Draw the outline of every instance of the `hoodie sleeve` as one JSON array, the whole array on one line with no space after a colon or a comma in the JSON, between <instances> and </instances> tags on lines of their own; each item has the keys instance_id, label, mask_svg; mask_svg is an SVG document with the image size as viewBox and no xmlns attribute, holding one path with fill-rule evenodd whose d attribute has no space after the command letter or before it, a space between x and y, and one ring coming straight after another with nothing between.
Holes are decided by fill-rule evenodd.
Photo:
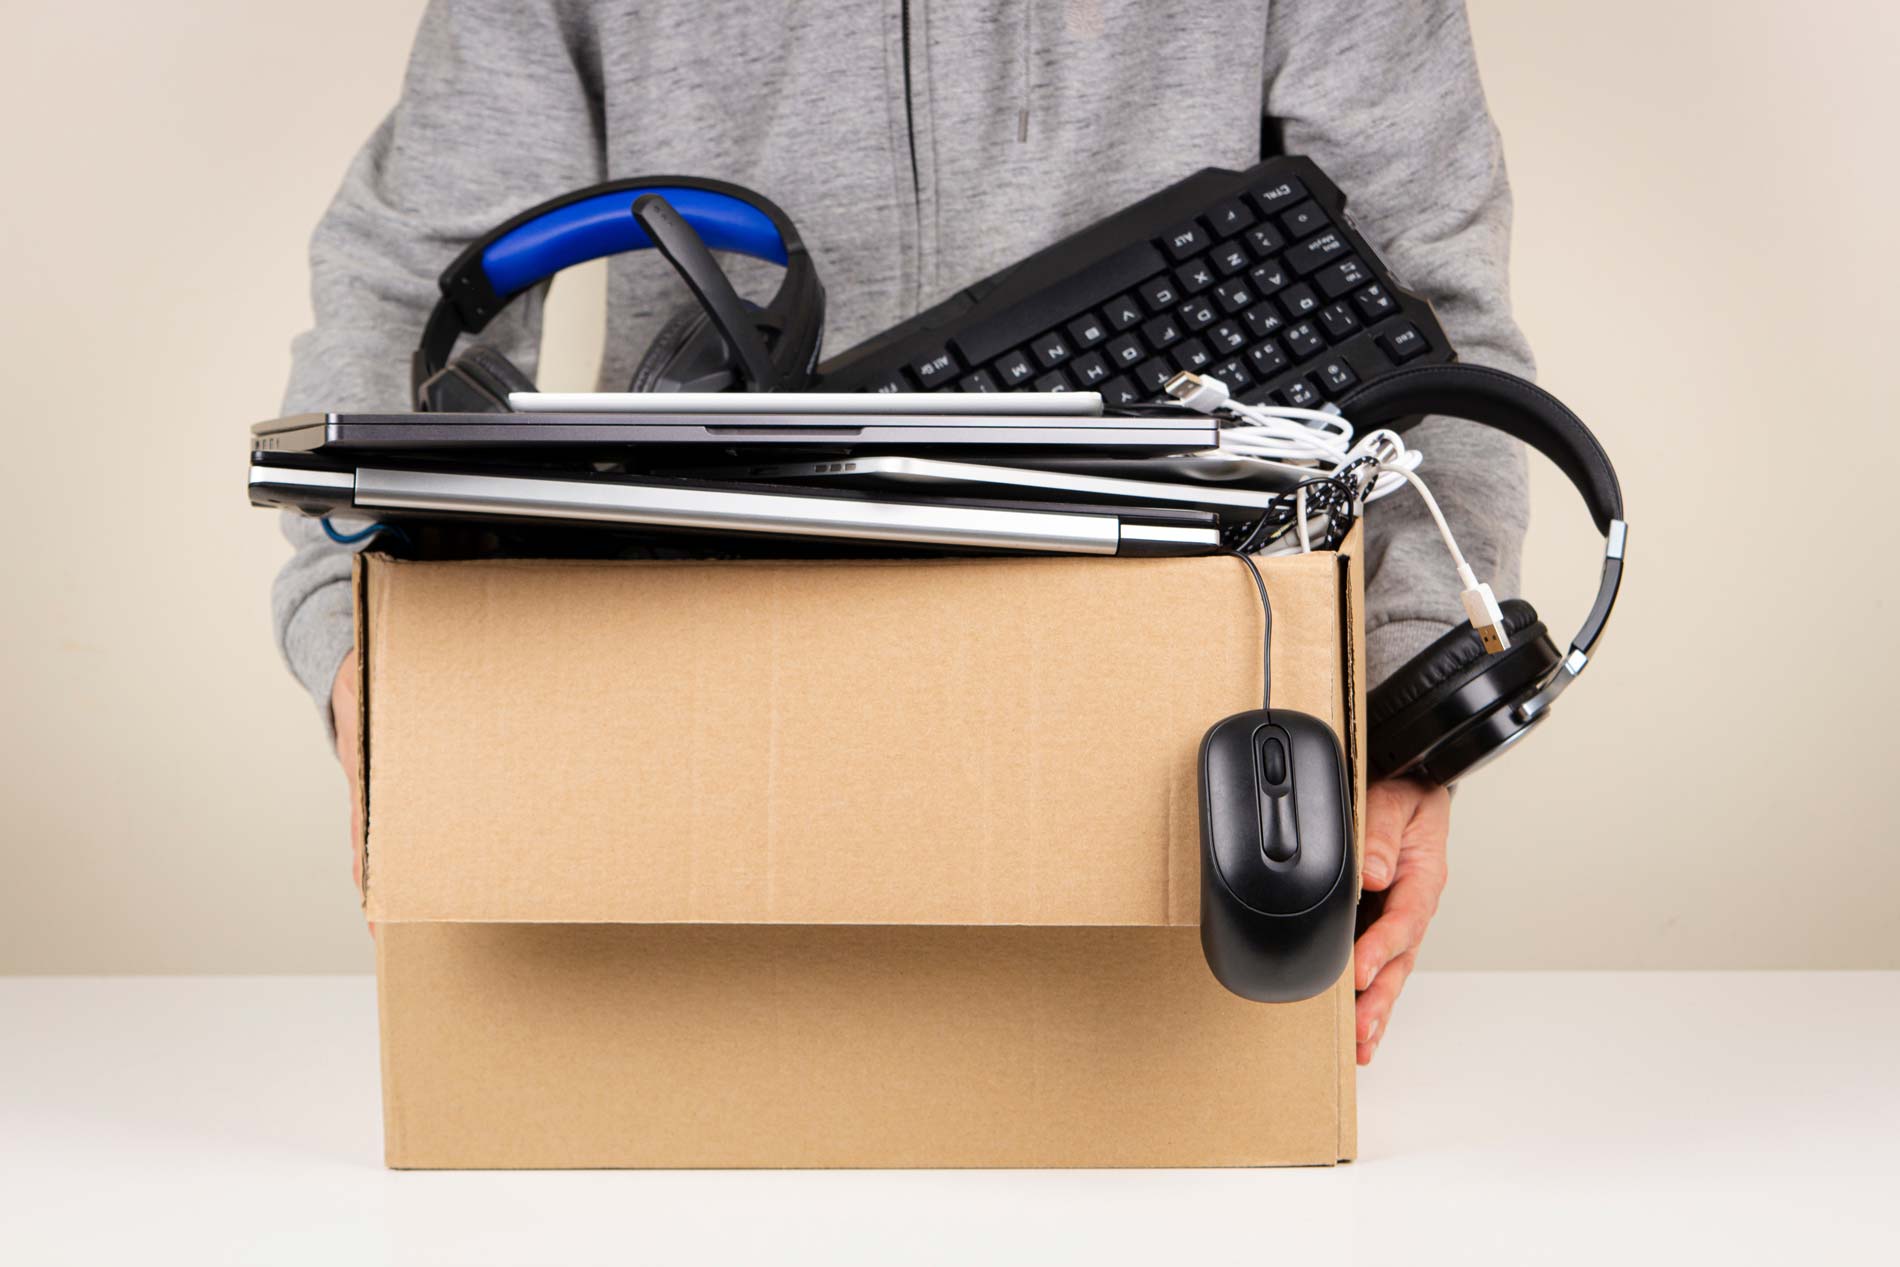
<instances>
[{"instance_id":1,"label":"hoodie sleeve","mask_svg":"<svg viewBox=\"0 0 1900 1267\"><path fill-rule=\"evenodd\" d=\"M431 0L421 20L398 101L355 158L309 244L314 325L295 339L283 412L406 409L410 406L409 361L436 298L438 274L470 241L529 205L601 179L604 167L597 45L581 5L572 14L558 0ZM295 552L276 577L271 605L279 649L328 722L331 682L353 639L349 548L330 541L317 520L286 512L281 525ZM517 300L482 335L531 375L535 367L544 286ZM339 527L361 527L363 521L344 518Z\"/></svg>"},{"instance_id":2,"label":"hoodie sleeve","mask_svg":"<svg viewBox=\"0 0 1900 1267\"><path fill-rule=\"evenodd\" d=\"M1289 153L1309 155L1347 191L1355 221L1405 286L1429 298L1461 359L1529 377L1534 371L1530 350L1510 311L1508 272L1512 204L1499 134L1488 112L1461 0L1375 0L1355 7L1350 21L1322 0L1274 0L1267 31L1265 100ZM1459 420L1434 417L1407 435L1424 454L1421 468L1473 569L1502 596L1517 594L1522 542L1529 518L1524 447L1499 433ZM1367 646L1371 682L1378 683L1464 617L1454 568L1420 499L1403 490L1379 501L1367 516Z\"/></svg>"}]
</instances>

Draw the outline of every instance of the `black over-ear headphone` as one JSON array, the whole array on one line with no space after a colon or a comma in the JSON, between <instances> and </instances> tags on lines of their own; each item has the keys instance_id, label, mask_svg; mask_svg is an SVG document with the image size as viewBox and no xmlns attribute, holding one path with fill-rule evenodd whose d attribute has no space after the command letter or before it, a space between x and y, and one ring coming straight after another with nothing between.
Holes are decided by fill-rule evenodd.
<instances>
[{"instance_id":1,"label":"black over-ear headphone","mask_svg":"<svg viewBox=\"0 0 1900 1267\"><path fill-rule=\"evenodd\" d=\"M1420 652L1368 695L1369 774L1376 779L1402 774L1445 785L1481 767L1521 739L1548 715L1550 706L1582 670L1609 617L1620 585L1627 530L1620 488L1608 455L1576 415L1553 395L1516 376L1474 364L1444 364L1401 369L1371 381L1337 401L1339 410L1359 428L1405 430L1429 414L1468 419L1514 436L1552 460L1578 489L1607 545L1595 602L1567 652L1561 656L1531 605L1519 599L1501 603L1509 647L1488 653L1474 628L1462 624Z\"/></svg>"},{"instance_id":2,"label":"black over-ear headphone","mask_svg":"<svg viewBox=\"0 0 1900 1267\"><path fill-rule=\"evenodd\" d=\"M508 220L465 249L440 277L441 298L429 319L411 368L415 408L427 411L508 412L508 392L535 390L531 380L494 348L477 344L450 360L457 338L480 332L515 297L562 269L600 257L655 247L680 275L699 302L667 319L633 375L630 391L797 390L810 385L824 324L824 294L813 263L789 217L771 201L737 185L686 177L660 176L613 181L564 194ZM727 250L784 265L785 274L777 292L762 310L741 300L707 248Z\"/></svg>"}]
</instances>

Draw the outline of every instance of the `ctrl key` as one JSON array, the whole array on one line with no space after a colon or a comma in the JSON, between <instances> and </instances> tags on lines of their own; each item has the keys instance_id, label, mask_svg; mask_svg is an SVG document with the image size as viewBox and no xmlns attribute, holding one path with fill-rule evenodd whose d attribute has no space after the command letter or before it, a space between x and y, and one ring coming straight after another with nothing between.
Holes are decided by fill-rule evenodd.
<instances>
[{"instance_id":1,"label":"ctrl key","mask_svg":"<svg viewBox=\"0 0 1900 1267\"><path fill-rule=\"evenodd\" d=\"M1422 335L1415 326L1408 322L1389 327L1380 333L1379 342L1390 357L1397 362L1405 361L1426 351L1428 346Z\"/></svg>"}]
</instances>

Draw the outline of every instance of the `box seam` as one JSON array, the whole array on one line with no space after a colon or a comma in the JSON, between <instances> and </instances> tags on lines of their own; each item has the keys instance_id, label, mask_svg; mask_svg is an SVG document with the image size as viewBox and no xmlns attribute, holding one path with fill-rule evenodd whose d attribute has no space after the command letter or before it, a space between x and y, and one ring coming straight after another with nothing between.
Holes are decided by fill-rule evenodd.
<instances>
[{"instance_id":1,"label":"box seam","mask_svg":"<svg viewBox=\"0 0 1900 1267\"><path fill-rule=\"evenodd\" d=\"M357 749L354 757L357 766L356 807L361 836L356 842L360 880L359 903L367 912L369 900L369 849L370 797L369 725L370 691L369 655L367 631L368 579L371 560L359 553L352 559L352 575L357 711Z\"/></svg>"}]
</instances>

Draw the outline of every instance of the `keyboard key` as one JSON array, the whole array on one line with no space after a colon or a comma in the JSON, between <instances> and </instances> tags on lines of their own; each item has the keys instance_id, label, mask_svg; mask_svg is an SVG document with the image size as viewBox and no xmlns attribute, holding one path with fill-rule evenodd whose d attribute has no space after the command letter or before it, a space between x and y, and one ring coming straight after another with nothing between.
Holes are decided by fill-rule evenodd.
<instances>
[{"instance_id":1,"label":"keyboard key","mask_svg":"<svg viewBox=\"0 0 1900 1267\"><path fill-rule=\"evenodd\" d=\"M1064 392L1074 390L1074 385L1062 370L1057 369L1043 375L1035 380L1031 390L1041 392Z\"/></svg>"},{"instance_id":2,"label":"keyboard key","mask_svg":"<svg viewBox=\"0 0 1900 1267\"><path fill-rule=\"evenodd\" d=\"M1307 192L1300 181L1289 178L1269 184L1253 191L1251 195L1252 200L1262 212L1270 215L1279 213L1307 198Z\"/></svg>"},{"instance_id":3,"label":"keyboard key","mask_svg":"<svg viewBox=\"0 0 1900 1267\"><path fill-rule=\"evenodd\" d=\"M1367 322L1375 322L1396 312L1398 307L1388 292L1379 284L1374 284L1364 288L1354 296L1353 301L1358 310Z\"/></svg>"},{"instance_id":4,"label":"keyboard key","mask_svg":"<svg viewBox=\"0 0 1900 1267\"><path fill-rule=\"evenodd\" d=\"M1348 250L1347 242L1336 232L1328 230L1291 249L1286 257L1288 263L1298 275L1305 276Z\"/></svg>"},{"instance_id":5,"label":"keyboard key","mask_svg":"<svg viewBox=\"0 0 1900 1267\"><path fill-rule=\"evenodd\" d=\"M1324 362L1314 376L1322 391L1330 397L1337 397L1358 382L1357 376L1343 359L1334 358Z\"/></svg>"},{"instance_id":6,"label":"keyboard key","mask_svg":"<svg viewBox=\"0 0 1900 1267\"><path fill-rule=\"evenodd\" d=\"M1249 340L1238 324L1232 321L1225 321L1208 332L1207 337L1216 348L1227 354L1238 353L1246 346Z\"/></svg>"},{"instance_id":7,"label":"keyboard key","mask_svg":"<svg viewBox=\"0 0 1900 1267\"><path fill-rule=\"evenodd\" d=\"M1086 389L1094 388L1107 381L1111 376L1110 367L1099 352L1088 352L1078 357L1070 366L1070 371L1079 387Z\"/></svg>"},{"instance_id":8,"label":"keyboard key","mask_svg":"<svg viewBox=\"0 0 1900 1267\"><path fill-rule=\"evenodd\" d=\"M1176 270L1175 279L1184 294L1192 294L1205 289L1213 284L1216 279L1213 269L1205 259L1198 259Z\"/></svg>"},{"instance_id":9,"label":"keyboard key","mask_svg":"<svg viewBox=\"0 0 1900 1267\"><path fill-rule=\"evenodd\" d=\"M1309 286L1301 283L1285 289L1279 296L1279 302L1289 317L1296 320L1302 317L1315 313L1320 306L1318 298Z\"/></svg>"},{"instance_id":10,"label":"keyboard key","mask_svg":"<svg viewBox=\"0 0 1900 1267\"><path fill-rule=\"evenodd\" d=\"M1030 342L1030 351L1042 368L1051 368L1068 359L1071 354L1071 350L1065 337L1059 332L1052 331Z\"/></svg>"},{"instance_id":11,"label":"keyboard key","mask_svg":"<svg viewBox=\"0 0 1900 1267\"><path fill-rule=\"evenodd\" d=\"M1145 398L1141 390L1129 376L1117 376L1112 378L1097 389L1106 404L1110 406L1123 406L1142 402Z\"/></svg>"},{"instance_id":12,"label":"keyboard key","mask_svg":"<svg viewBox=\"0 0 1900 1267\"><path fill-rule=\"evenodd\" d=\"M1379 333L1378 341L1393 361L1405 361L1427 350L1428 344L1415 326L1409 322L1388 327Z\"/></svg>"},{"instance_id":13,"label":"keyboard key","mask_svg":"<svg viewBox=\"0 0 1900 1267\"><path fill-rule=\"evenodd\" d=\"M1125 369L1130 368L1139 363L1146 355L1146 351L1139 340L1132 334L1124 334L1108 343L1104 350L1109 360L1115 365Z\"/></svg>"},{"instance_id":14,"label":"keyboard key","mask_svg":"<svg viewBox=\"0 0 1900 1267\"><path fill-rule=\"evenodd\" d=\"M1109 333L1107 325L1102 319L1092 314L1086 314L1068 324L1067 329L1074 347L1079 350L1092 347L1106 339Z\"/></svg>"},{"instance_id":15,"label":"keyboard key","mask_svg":"<svg viewBox=\"0 0 1900 1267\"><path fill-rule=\"evenodd\" d=\"M1338 299L1354 289L1373 280L1370 270L1355 256L1349 256L1319 271L1313 279L1328 299Z\"/></svg>"},{"instance_id":16,"label":"keyboard key","mask_svg":"<svg viewBox=\"0 0 1900 1267\"><path fill-rule=\"evenodd\" d=\"M1122 294L1108 301L1104 306L1104 313L1109 324L1115 332L1124 331L1139 323L1144 314L1141 308L1130 294Z\"/></svg>"},{"instance_id":17,"label":"keyboard key","mask_svg":"<svg viewBox=\"0 0 1900 1267\"><path fill-rule=\"evenodd\" d=\"M1149 396L1159 395L1163 392L1167 381L1176 371L1161 358L1157 357L1146 361L1136 368L1134 375L1137 385L1145 390Z\"/></svg>"},{"instance_id":18,"label":"keyboard key","mask_svg":"<svg viewBox=\"0 0 1900 1267\"><path fill-rule=\"evenodd\" d=\"M1254 223L1255 215L1240 199L1227 199L1213 205L1205 218L1206 222L1212 229L1216 238L1230 237L1239 233Z\"/></svg>"},{"instance_id":19,"label":"keyboard key","mask_svg":"<svg viewBox=\"0 0 1900 1267\"><path fill-rule=\"evenodd\" d=\"M897 393L910 391L914 389L901 370L887 373L869 384L866 389L878 393Z\"/></svg>"},{"instance_id":20,"label":"keyboard key","mask_svg":"<svg viewBox=\"0 0 1900 1267\"><path fill-rule=\"evenodd\" d=\"M1190 221L1170 230L1162 235L1161 243L1165 251L1177 262L1187 259L1205 250L1211 240L1205 229L1196 222Z\"/></svg>"},{"instance_id":21,"label":"keyboard key","mask_svg":"<svg viewBox=\"0 0 1900 1267\"><path fill-rule=\"evenodd\" d=\"M1225 312L1231 314L1239 312L1253 304L1254 300L1253 293L1245 281L1239 278L1231 278L1214 289L1213 294L1216 300Z\"/></svg>"},{"instance_id":22,"label":"keyboard key","mask_svg":"<svg viewBox=\"0 0 1900 1267\"><path fill-rule=\"evenodd\" d=\"M1163 276L1151 279L1140 286L1138 292L1150 312L1164 312L1170 309L1181 300L1182 293L1170 277Z\"/></svg>"},{"instance_id":23,"label":"keyboard key","mask_svg":"<svg viewBox=\"0 0 1900 1267\"><path fill-rule=\"evenodd\" d=\"M1293 239L1298 240L1329 226L1329 221L1315 202L1307 201L1294 206L1279 217L1280 224Z\"/></svg>"},{"instance_id":24,"label":"keyboard key","mask_svg":"<svg viewBox=\"0 0 1900 1267\"><path fill-rule=\"evenodd\" d=\"M1035 371L1027 355L1022 350L1017 350L999 359L992 367L999 381L1007 388L1017 388L1025 386L1033 376Z\"/></svg>"},{"instance_id":25,"label":"keyboard key","mask_svg":"<svg viewBox=\"0 0 1900 1267\"><path fill-rule=\"evenodd\" d=\"M948 383L956 374L959 368L953 356L945 349L914 358L911 367L919 382L927 389Z\"/></svg>"},{"instance_id":26,"label":"keyboard key","mask_svg":"<svg viewBox=\"0 0 1900 1267\"><path fill-rule=\"evenodd\" d=\"M952 336L951 345L967 365L985 364L1100 303L1103 298L1129 289L1144 278L1151 278L1167 265L1162 253L1148 240L1140 240L1093 262L1022 301L973 322Z\"/></svg>"},{"instance_id":27,"label":"keyboard key","mask_svg":"<svg viewBox=\"0 0 1900 1267\"><path fill-rule=\"evenodd\" d=\"M1278 332L1284 325L1284 319L1267 304L1262 303L1247 311L1242 317L1249 329L1256 338L1264 338Z\"/></svg>"},{"instance_id":28,"label":"keyboard key","mask_svg":"<svg viewBox=\"0 0 1900 1267\"><path fill-rule=\"evenodd\" d=\"M1239 358L1230 358L1212 367L1209 372L1211 376L1222 380L1228 387L1231 393L1236 394L1247 389L1253 385L1253 377Z\"/></svg>"},{"instance_id":29,"label":"keyboard key","mask_svg":"<svg viewBox=\"0 0 1900 1267\"><path fill-rule=\"evenodd\" d=\"M1291 280L1291 274L1282 262L1277 260L1272 260L1261 263L1249 272L1248 277L1257 295L1270 296L1286 286Z\"/></svg>"},{"instance_id":30,"label":"keyboard key","mask_svg":"<svg viewBox=\"0 0 1900 1267\"><path fill-rule=\"evenodd\" d=\"M987 370L979 369L958 380L958 387L965 392L991 393L1000 390L996 381Z\"/></svg>"},{"instance_id":31,"label":"keyboard key","mask_svg":"<svg viewBox=\"0 0 1900 1267\"><path fill-rule=\"evenodd\" d=\"M1348 303L1342 301L1331 304L1320 310L1318 317L1321 327L1332 341L1337 342L1347 337L1358 329L1360 324Z\"/></svg>"},{"instance_id":32,"label":"keyboard key","mask_svg":"<svg viewBox=\"0 0 1900 1267\"><path fill-rule=\"evenodd\" d=\"M1290 360L1277 343L1270 340L1250 349L1246 355L1247 360L1256 376L1261 379L1268 379L1286 370L1290 364Z\"/></svg>"},{"instance_id":33,"label":"keyboard key","mask_svg":"<svg viewBox=\"0 0 1900 1267\"><path fill-rule=\"evenodd\" d=\"M1191 339L1176 347L1171 354L1171 359L1178 368L1185 371L1201 372L1213 364L1214 358L1207 346L1198 339Z\"/></svg>"},{"instance_id":34,"label":"keyboard key","mask_svg":"<svg viewBox=\"0 0 1900 1267\"><path fill-rule=\"evenodd\" d=\"M1142 326L1142 335L1149 348L1155 351L1163 350L1183 338L1180 327L1175 317L1169 314L1164 314L1151 319Z\"/></svg>"},{"instance_id":35,"label":"keyboard key","mask_svg":"<svg viewBox=\"0 0 1900 1267\"><path fill-rule=\"evenodd\" d=\"M1306 360L1324 350L1327 345L1312 321L1302 321L1288 328L1283 337L1285 345L1298 360Z\"/></svg>"},{"instance_id":36,"label":"keyboard key","mask_svg":"<svg viewBox=\"0 0 1900 1267\"><path fill-rule=\"evenodd\" d=\"M1210 325L1219 318L1219 311L1213 301L1206 297L1199 297L1188 301L1181 306L1179 313L1183 321L1190 330L1198 331Z\"/></svg>"},{"instance_id":37,"label":"keyboard key","mask_svg":"<svg viewBox=\"0 0 1900 1267\"><path fill-rule=\"evenodd\" d=\"M1303 379L1295 379L1277 392L1282 402L1287 405L1302 408L1316 408L1321 402L1320 394L1311 383Z\"/></svg>"},{"instance_id":38,"label":"keyboard key","mask_svg":"<svg viewBox=\"0 0 1900 1267\"><path fill-rule=\"evenodd\" d=\"M1250 266L1253 261L1250 252L1239 240L1231 240L1218 245L1211 254L1214 266L1222 276L1230 276Z\"/></svg>"},{"instance_id":39,"label":"keyboard key","mask_svg":"<svg viewBox=\"0 0 1900 1267\"><path fill-rule=\"evenodd\" d=\"M1247 231L1245 238L1258 259L1266 259L1283 249L1287 243L1287 239L1270 223L1262 223Z\"/></svg>"}]
</instances>

